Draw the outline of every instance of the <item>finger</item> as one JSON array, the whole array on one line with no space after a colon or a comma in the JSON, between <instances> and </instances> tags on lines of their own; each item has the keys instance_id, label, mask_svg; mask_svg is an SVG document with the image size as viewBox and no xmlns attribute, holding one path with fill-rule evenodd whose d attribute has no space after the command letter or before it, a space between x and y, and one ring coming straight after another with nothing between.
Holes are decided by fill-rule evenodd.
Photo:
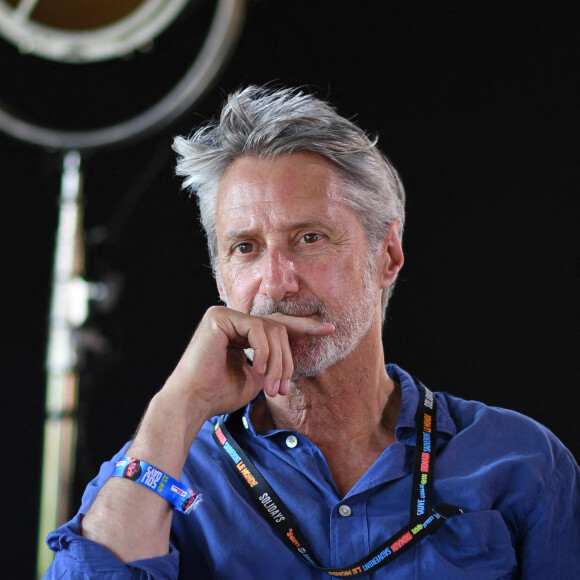
<instances>
[{"instance_id":1,"label":"finger","mask_svg":"<svg viewBox=\"0 0 580 580\"><path fill-rule=\"evenodd\" d=\"M311 327L306 329L306 334L312 336L324 336L329 335L335 332L335 325L329 322L324 322L319 325Z\"/></svg>"},{"instance_id":2,"label":"finger","mask_svg":"<svg viewBox=\"0 0 580 580\"><path fill-rule=\"evenodd\" d=\"M286 341L281 342L282 356L282 364L281 381L279 389L279 394L284 395L288 395L290 382L294 372L294 362L289 340L287 326L285 329Z\"/></svg>"},{"instance_id":3,"label":"finger","mask_svg":"<svg viewBox=\"0 0 580 580\"><path fill-rule=\"evenodd\" d=\"M263 321L257 320L252 320L247 335L248 347L254 350L252 368L260 375L265 376L268 370L270 354L270 346Z\"/></svg>"},{"instance_id":4,"label":"finger","mask_svg":"<svg viewBox=\"0 0 580 580\"><path fill-rule=\"evenodd\" d=\"M249 323L250 329L247 335L248 344L253 350L253 369L262 376L261 384L264 391L270 396L287 393L290 379L293 372L293 363L287 329L284 324L262 317L251 317Z\"/></svg>"},{"instance_id":5,"label":"finger","mask_svg":"<svg viewBox=\"0 0 580 580\"><path fill-rule=\"evenodd\" d=\"M264 384L264 391L270 396L276 396L280 391L282 383L285 378L285 366L287 374L289 346L287 330L285 326L278 323L274 324L270 321L264 321L266 333L268 338L269 350L268 364Z\"/></svg>"},{"instance_id":6,"label":"finger","mask_svg":"<svg viewBox=\"0 0 580 580\"><path fill-rule=\"evenodd\" d=\"M316 316L310 317L305 317L291 316L279 313L262 317L274 320L283 324L287 329L289 338L296 338L307 335L318 336L322 336L332 334L335 330L335 326L331 323L320 321Z\"/></svg>"},{"instance_id":7,"label":"finger","mask_svg":"<svg viewBox=\"0 0 580 580\"><path fill-rule=\"evenodd\" d=\"M294 370L294 363L289 341L287 340L281 343L282 353L282 366L281 381L279 389L279 395L287 395L289 391L289 386Z\"/></svg>"}]
</instances>

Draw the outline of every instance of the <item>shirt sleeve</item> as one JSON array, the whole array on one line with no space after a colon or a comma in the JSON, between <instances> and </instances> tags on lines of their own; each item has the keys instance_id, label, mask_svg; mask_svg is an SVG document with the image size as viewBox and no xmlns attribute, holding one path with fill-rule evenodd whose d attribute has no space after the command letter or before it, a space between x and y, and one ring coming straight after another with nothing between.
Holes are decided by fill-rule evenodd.
<instances>
[{"instance_id":1,"label":"shirt sleeve","mask_svg":"<svg viewBox=\"0 0 580 580\"><path fill-rule=\"evenodd\" d=\"M550 578L569 579L576 578L580 568L580 469L569 451L562 446L556 449L552 473L548 474L546 486L540 492L527 518L528 524L520 543L519 555L522 578Z\"/></svg>"},{"instance_id":2,"label":"shirt sleeve","mask_svg":"<svg viewBox=\"0 0 580 580\"><path fill-rule=\"evenodd\" d=\"M63 579L86 580L98 577L107 580L129 580L162 578L170 580L178 577L179 563L179 553L171 547L169 554L160 557L124 563L104 547L81 536L80 531L80 515L49 535L47 541L50 548L56 552L55 559L49 569L45 578L49 580Z\"/></svg>"},{"instance_id":3,"label":"shirt sleeve","mask_svg":"<svg viewBox=\"0 0 580 580\"><path fill-rule=\"evenodd\" d=\"M171 546L167 555L159 557L124 563L103 546L81 536L81 521L102 486L109 477L118 458L124 454L127 445L117 456L102 465L99 474L87 487L84 493L80 511L72 520L49 534L46 541L49 548L55 552L55 558L49 569L45 578L49 580L64 579L84 580L97 577L106 580L129 580L162 578L169 580L178 578L179 564L179 552Z\"/></svg>"}]
</instances>

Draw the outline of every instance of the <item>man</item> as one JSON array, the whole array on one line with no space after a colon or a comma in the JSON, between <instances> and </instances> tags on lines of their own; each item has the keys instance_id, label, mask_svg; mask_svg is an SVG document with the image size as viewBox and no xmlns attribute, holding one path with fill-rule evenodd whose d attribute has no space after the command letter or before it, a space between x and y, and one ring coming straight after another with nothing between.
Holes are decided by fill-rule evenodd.
<instances>
[{"instance_id":1,"label":"man","mask_svg":"<svg viewBox=\"0 0 580 580\"><path fill-rule=\"evenodd\" d=\"M87 489L79 515L47 538L57 555L48 577L301 579L370 574L377 578L572 578L580 569L580 474L572 456L548 430L515 413L432 393L401 369L384 363L381 334L386 304L403 262L401 238L404 220L404 192L396 171L364 133L325 103L296 91L249 88L230 96L218 122L202 128L189 139L177 138L178 172L197 195L219 292L226 307L212 307L204 316L179 364L150 404L133 442L108 464ZM145 470L139 485L122 477L122 465L137 459ZM204 501L188 516L180 508L190 488L204 495Z\"/></svg>"}]
</instances>

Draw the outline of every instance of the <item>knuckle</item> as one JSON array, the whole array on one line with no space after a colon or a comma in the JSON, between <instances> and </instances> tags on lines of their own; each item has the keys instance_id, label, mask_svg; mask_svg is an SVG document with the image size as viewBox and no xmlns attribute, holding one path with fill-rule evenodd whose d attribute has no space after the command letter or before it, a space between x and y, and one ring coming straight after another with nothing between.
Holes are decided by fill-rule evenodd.
<instances>
[{"instance_id":1,"label":"knuckle","mask_svg":"<svg viewBox=\"0 0 580 580\"><path fill-rule=\"evenodd\" d=\"M218 306L211 306L206 312L203 318L203 320L209 321L211 323L216 323L222 318L223 314L222 307Z\"/></svg>"},{"instance_id":2,"label":"knuckle","mask_svg":"<svg viewBox=\"0 0 580 580\"><path fill-rule=\"evenodd\" d=\"M272 331L278 338L282 339L287 336L287 329L285 325L280 322L271 322L269 326L270 327Z\"/></svg>"},{"instance_id":3,"label":"knuckle","mask_svg":"<svg viewBox=\"0 0 580 580\"><path fill-rule=\"evenodd\" d=\"M220 305L213 305L208 308L208 309L206 313L212 316L216 316L224 314L226 310L229 310L225 307Z\"/></svg>"}]
</instances>

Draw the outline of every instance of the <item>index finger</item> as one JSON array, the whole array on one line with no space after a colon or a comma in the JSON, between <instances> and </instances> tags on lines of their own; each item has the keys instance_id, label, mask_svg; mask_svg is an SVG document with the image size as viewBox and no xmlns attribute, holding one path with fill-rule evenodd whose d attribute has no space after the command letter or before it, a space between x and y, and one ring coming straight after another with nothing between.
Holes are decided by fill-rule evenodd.
<instances>
[{"instance_id":1,"label":"index finger","mask_svg":"<svg viewBox=\"0 0 580 580\"><path fill-rule=\"evenodd\" d=\"M292 338L296 338L307 335L314 336L323 336L332 334L335 330L335 327L332 323L320 321L317 317L309 317L292 316L280 313L262 316L263 318L270 319L283 324L287 328L288 336Z\"/></svg>"}]
</instances>

